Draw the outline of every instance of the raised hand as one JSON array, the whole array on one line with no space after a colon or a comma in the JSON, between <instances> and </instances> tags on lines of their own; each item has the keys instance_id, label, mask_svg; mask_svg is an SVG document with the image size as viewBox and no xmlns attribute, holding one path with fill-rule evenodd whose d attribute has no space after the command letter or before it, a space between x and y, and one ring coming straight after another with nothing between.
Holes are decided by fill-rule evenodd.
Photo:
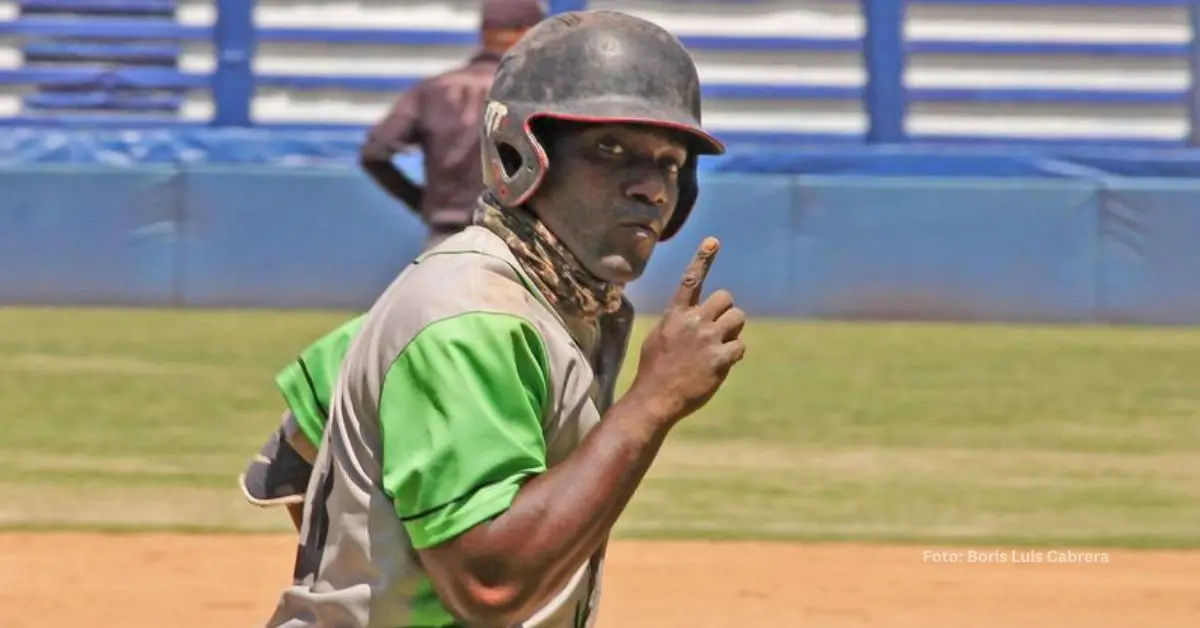
<instances>
[{"instance_id":1,"label":"raised hand","mask_svg":"<svg viewBox=\"0 0 1200 628\"><path fill-rule=\"evenodd\" d=\"M744 357L746 347L740 337L746 321L745 313L735 306L732 294L725 290L718 290L701 302L705 281L719 249L719 241L710 237L704 240L685 272L676 291L662 317L643 342L637 373L630 392L635 392L660 412L664 420L675 422L693 413L709 401L725 380L732 367Z\"/></svg>"}]
</instances>

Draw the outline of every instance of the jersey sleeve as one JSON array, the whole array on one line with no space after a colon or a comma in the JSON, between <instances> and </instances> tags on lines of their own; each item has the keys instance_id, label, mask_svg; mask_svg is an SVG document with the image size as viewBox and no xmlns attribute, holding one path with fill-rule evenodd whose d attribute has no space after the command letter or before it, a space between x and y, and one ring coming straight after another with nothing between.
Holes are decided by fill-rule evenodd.
<instances>
[{"instance_id":1,"label":"jersey sleeve","mask_svg":"<svg viewBox=\"0 0 1200 628\"><path fill-rule=\"evenodd\" d=\"M301 430L315 446L319 446L327 423L330 400L341 367L353 338L361 328L366 316L361 315L344 323L306 347L295 360L277 373L275 382Z\"/></svg>"},{"instance_id":2,"label":"jersey sleeve","mask_svg":"<svg viewBox=\"0 0 1200 628\"><path fill-rule=\"evenodd\" d=\"M382 390L379 412L383 449L383 486L416 549L440 544L502 513L511 505L523 481L547 470L542 418L550 396L548 360L543 339L529 322L508 314L470 312L429 325L410 342L388 370Z\"/></svg>"}]
</instances>

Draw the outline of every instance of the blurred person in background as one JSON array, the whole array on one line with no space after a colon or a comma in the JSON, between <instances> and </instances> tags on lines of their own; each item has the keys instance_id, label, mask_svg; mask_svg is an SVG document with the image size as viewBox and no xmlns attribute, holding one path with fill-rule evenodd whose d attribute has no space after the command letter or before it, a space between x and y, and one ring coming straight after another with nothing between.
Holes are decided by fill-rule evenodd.
<instances>
[{"instance_id":1,"label":"blurred person in background","mask_svg":"<svg viewBox=\"0 0 1200 628\"><path fill-rule=\"evenodd\" d=\"M480 154L479 120L501 56L531 28L545 18L546 12L540 0L481 0L481 49L463 65L426 79L401 97L386 116L371 129L360 152L360 163L365 172L388 193L405 204L419 216L429 231L424 248L429 249L469 225L475 202L483 188ZM418 147L424 155L425 187L419 186L393 164L394 154Z\"/></svg>"}]
</instances>

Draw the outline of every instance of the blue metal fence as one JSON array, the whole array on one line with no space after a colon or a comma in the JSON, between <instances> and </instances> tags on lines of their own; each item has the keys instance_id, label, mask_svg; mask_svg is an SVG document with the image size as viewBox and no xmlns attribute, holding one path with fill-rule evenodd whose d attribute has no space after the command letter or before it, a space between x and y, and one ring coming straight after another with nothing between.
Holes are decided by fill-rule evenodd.
<instances>
[{"instance_id":1,"label":"blue metal fence","mask_svg":"<svg viewBox=\"0 0 1200 628\"><path fill-rule=\"evenodd\" d=\"M700 51L750 50L764 52L838 51L860 53L867 78L863 87L832 85L767 85L708 83L704 89L708 98L735 100L820 100L861 102L869 123L864 135L824 136L777 132L725 133L727 141L837 140L875 144L978 139L959 136L928 137L906 134L907 107L917 103L990 102L1083 104L1153 104L1187 106L1192 126L1187 139L1112 140L1150 146L1200 145L1200 80L1183 89L1077 89L1018 87L905 87L905 56L915 54L1028 55L1082 55L1190 59L1191 76L1200 75L1200 0L861 0L866 29L863 37L792 37L684 36L685 45ZM475 42L475 34L463 31L342 29L337 30L255 27L252 2L245 0L214 0L218 16L212 27L184 26L163 14L175 4L169 0L20 0L20 16L0 23L0 37L23 39L25 60L52 59L57 63L0 70L0 85L26 85L36 90L24 97L22 115L0 120L4 125L173 126L249 127L256 126L250 114L255 88L278 87L298 90L331 88L359 91L400 91L423 77L371 77L254 73L252 62L258 42L381 43L404 45L463 45ZM1064 6L1187 6L1193 34L1190 44L1109 42L1001 42L960 39L907 39L904 35L905 7L920 4ZM211 41L216 62L212 73L185 72L166 62L184 42ZM215 113L210 121L184 121L179 118L128 114L178 111L184 92L205 89L211 93ZM588 0L550 0L552 12L585 8ZM85 57L109 59L104 67L62 65ZM60 16L56 11L80 12L82 6L91 14L85 19Z\"/></svg>"}]
</instances>

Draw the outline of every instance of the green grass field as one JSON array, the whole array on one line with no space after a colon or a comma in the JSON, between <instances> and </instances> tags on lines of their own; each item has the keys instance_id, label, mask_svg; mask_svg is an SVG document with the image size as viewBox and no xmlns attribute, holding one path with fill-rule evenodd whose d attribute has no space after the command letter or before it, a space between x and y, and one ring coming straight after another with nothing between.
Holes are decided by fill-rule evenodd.
<instances>
[{"instance_id":1,"label":"green grass field","mask_svg":"<svg viewBox=\"0 0 1200 628\"><path fill-rule=\"evenodd\" d=\"M618 528L621 536L684 536L1198 547L1200 537L1200 330L810 323L752 320L746 332L748 357L709 407L679 426ZM348 313L23 309L0 309L0 461L0 526L204 529L263 531L288 529L283 512L258 510L240 501L234 477L277 420L281 405L272 375L309 341L348 317Z\"/></svg>"}]
</instances>

